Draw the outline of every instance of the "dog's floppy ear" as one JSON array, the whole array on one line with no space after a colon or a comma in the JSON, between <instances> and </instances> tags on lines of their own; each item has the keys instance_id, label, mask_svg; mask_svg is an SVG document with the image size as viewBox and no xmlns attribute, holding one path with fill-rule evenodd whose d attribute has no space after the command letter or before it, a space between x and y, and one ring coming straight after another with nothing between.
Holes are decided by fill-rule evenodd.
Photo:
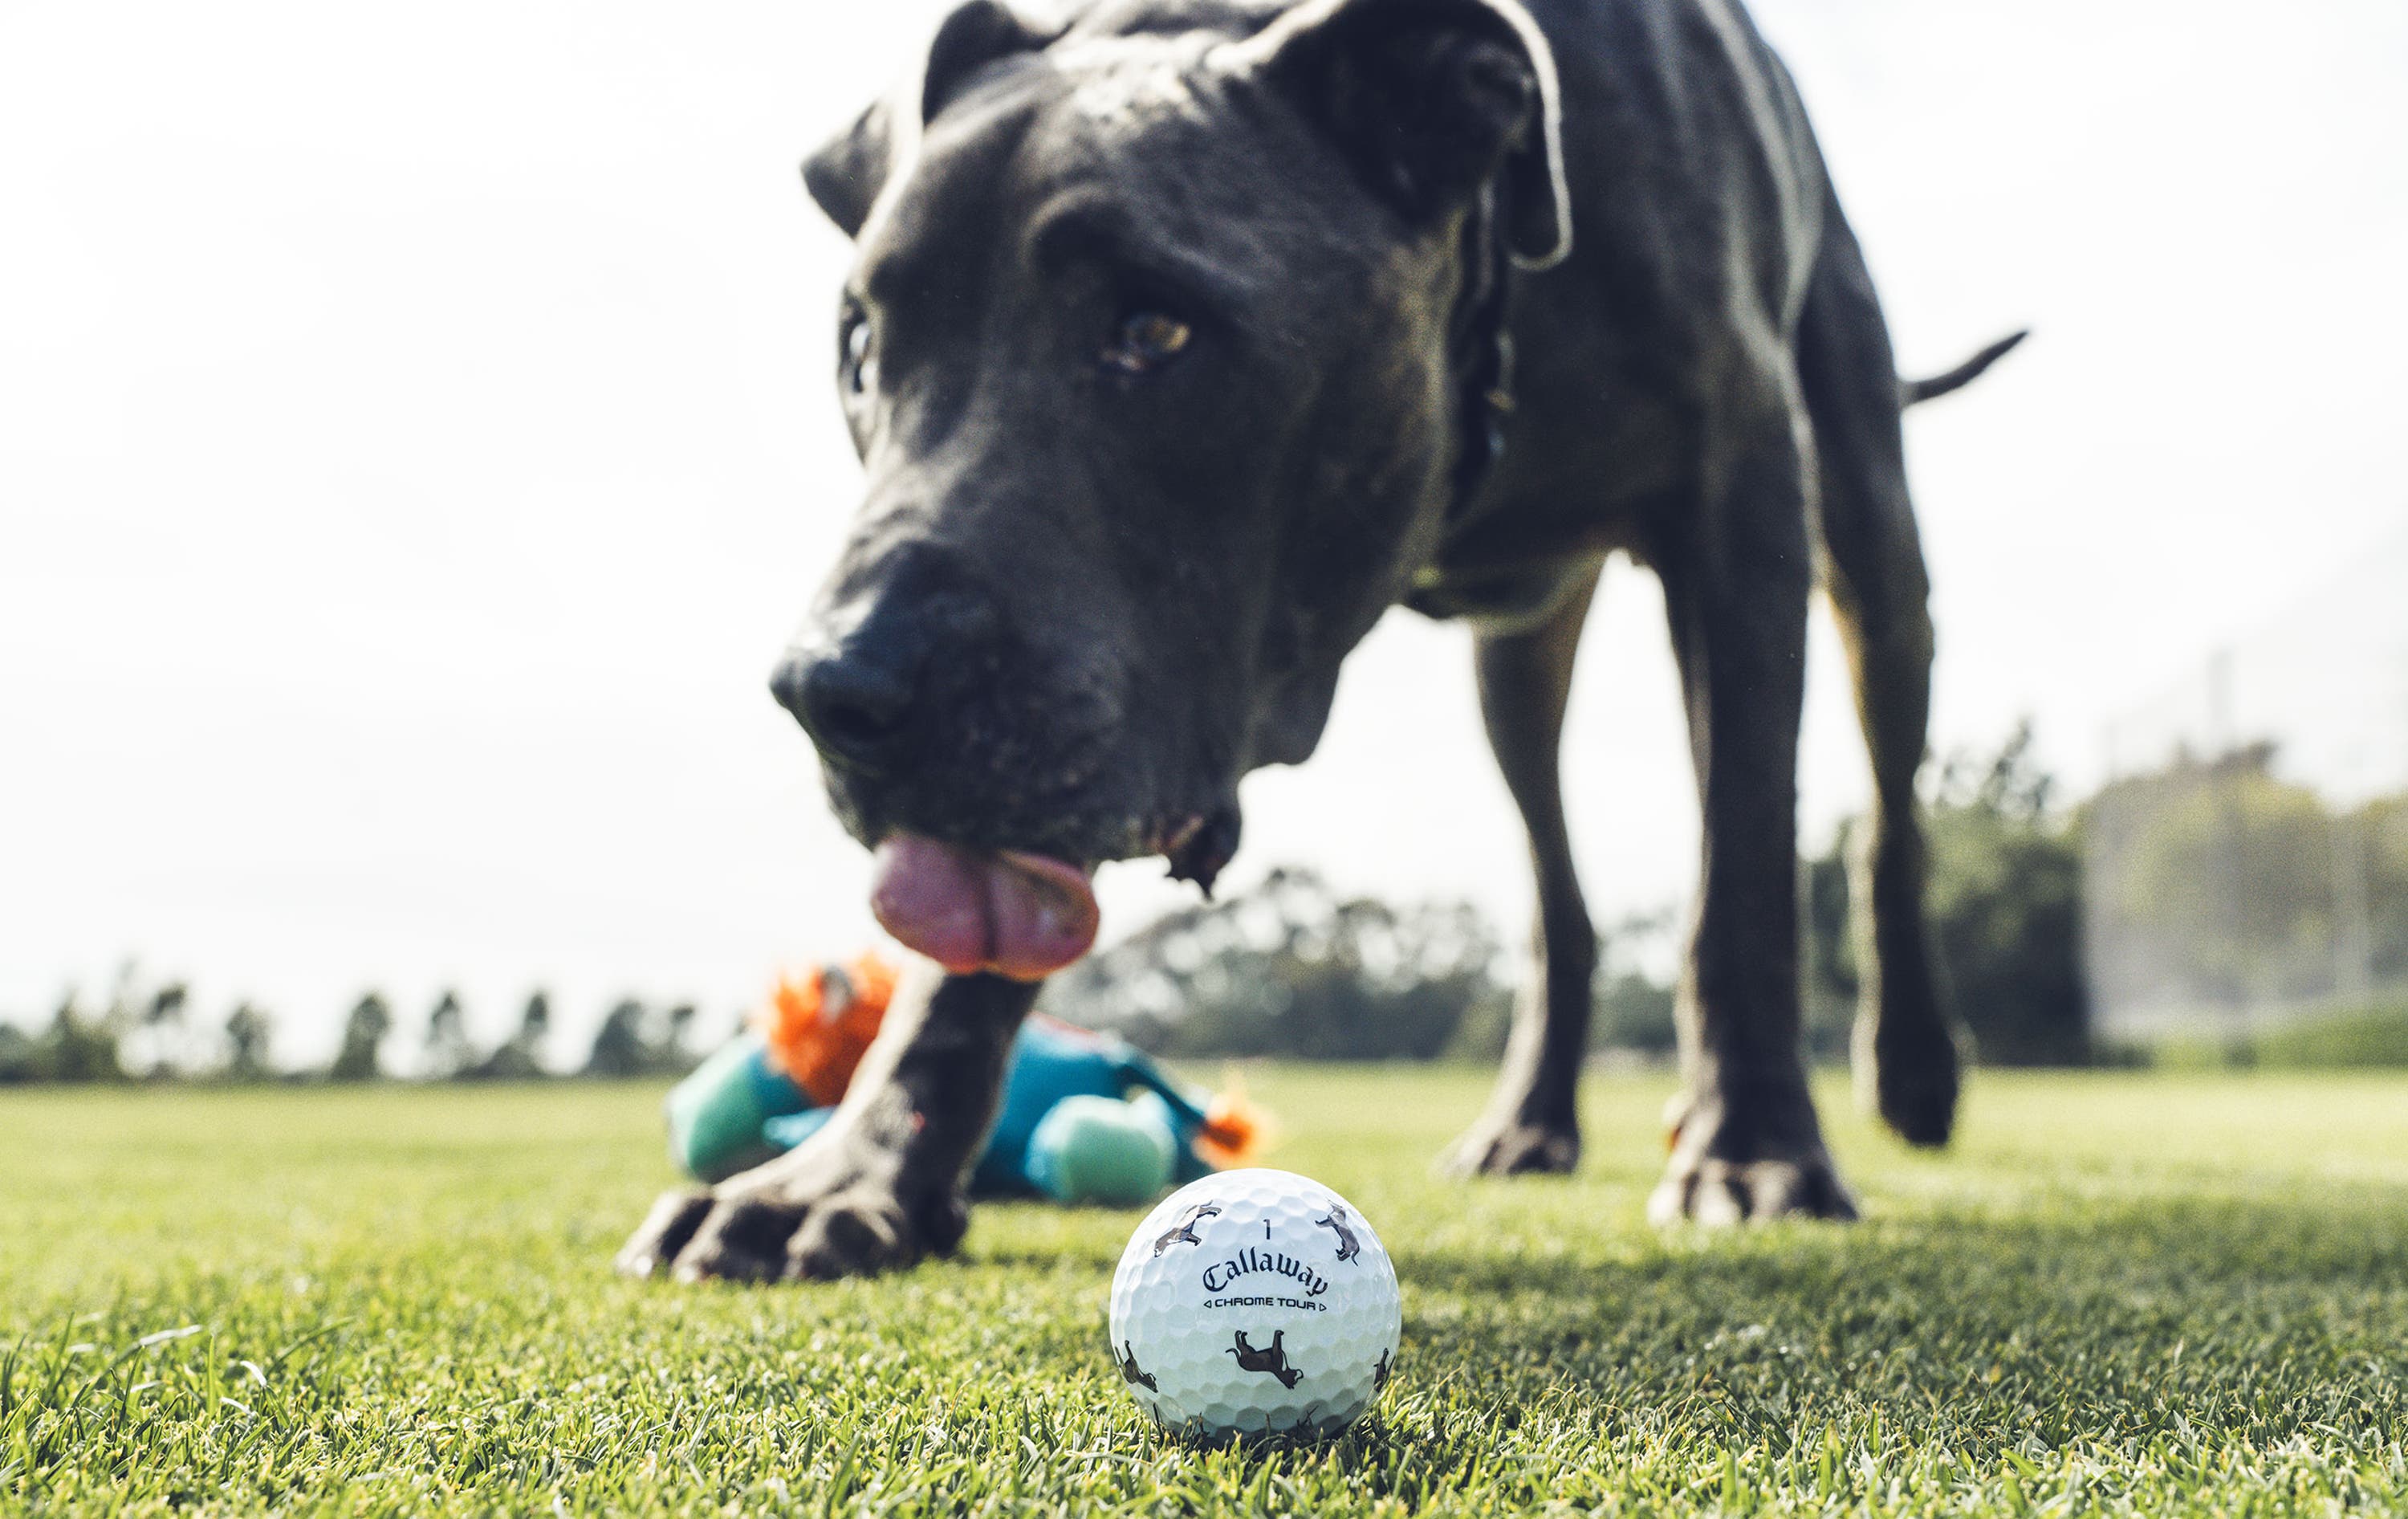
<instances>
[{"instance_id":1,"label":"dog's floppy ear","mask_svg":"<svg viewBox=\"0 0 2408 1519\"><path fill-rule=\"evenodd\" d=\"M997 0L965 0L939 27L929 46L917 93L916 116L897 131L896 102L876 102L846 129L810 156L804 165L804 180L812 198L848 236L856 236L921 125L933 119L981 67L1012 54L1042 50L1062 29L1036 22Z\"/></svg>"},{"instance_id":2,"label":"dog's floppy ear","mask_svg":"<svg viewBox=\"0 0 2408 1519\"><path fill-rule=\"evenodd\" d=\"M875 102L849 126L811 154L803 165L803 175L807 190L821 208L848 236L857 236L889 175L893 134L887 102Z\"/></svg>"},{"instance_id":3,"label":"dog's floppy ear","mask_svg":"<svg viewBox=\"0 0 2408 1519\"><path fill-rule=\"evenodd\" d=\"M1339 138L1375 190L1410 215L1427 216L1473 199L1495 185L1508 246L1518 265L1540 269L1560 262L1570 250L1571 217L1560 147L1560 106L1553 54L1542 34L1518 0L1307 0L1244 45L1260 67Z\"/></svg>"},{"instance_id":4,"label":"dog's floppy ear","mask_svg":"<svg viewBox=\"0 0 2408 1519\"><path fill-rule=\"evenodd\" d=\"M998 0L965 0L940 25L930 45L920 94L921 122L930 122L973 76L987 64L1014 54L1041 50L1062 34L1062 24L1037 21Z\"/></svg>"}]
</instances>

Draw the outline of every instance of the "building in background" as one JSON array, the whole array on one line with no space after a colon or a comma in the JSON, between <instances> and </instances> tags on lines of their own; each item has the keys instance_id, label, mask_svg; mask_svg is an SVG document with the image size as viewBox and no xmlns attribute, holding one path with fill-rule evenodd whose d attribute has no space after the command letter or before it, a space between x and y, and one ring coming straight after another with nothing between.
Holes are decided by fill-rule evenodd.
<instances>
[{"instance_id":1,"label":"building in background","mask_svg":"<svg viewBox=\"0 0 2408 1519\"><path fill-rule=\"evenodd\" d=\"M2143 1039L2172 1033L2242 1034L2313 1015L2396 1007L2408 1019L2408 535L2359 561L2257 634L2213 653L2179 685L2114 723L2106 735L2110 780L2086 810L2086 959L2100 1027L2107 1036Z\"/></svg>"}]
</instances>

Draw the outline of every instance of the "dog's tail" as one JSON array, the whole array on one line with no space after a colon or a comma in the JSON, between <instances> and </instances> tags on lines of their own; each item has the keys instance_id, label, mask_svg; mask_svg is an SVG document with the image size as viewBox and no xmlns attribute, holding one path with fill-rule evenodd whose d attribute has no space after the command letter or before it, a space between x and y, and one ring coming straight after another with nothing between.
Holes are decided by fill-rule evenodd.
<instances>
[{"instance_id":1,"label":"dog's tail","mask_svg":"<svg viewBox=\"0 0 2408 1519\"><path fill-rule=\"evenodd\" d=\"M2028 336L2028 329L2016 331L1990 344L1958 365L1942 374L1920 380L1899 380L1901 408L1910 407L1952 393L1975 380Z\"/></svg>"}]
</instances>

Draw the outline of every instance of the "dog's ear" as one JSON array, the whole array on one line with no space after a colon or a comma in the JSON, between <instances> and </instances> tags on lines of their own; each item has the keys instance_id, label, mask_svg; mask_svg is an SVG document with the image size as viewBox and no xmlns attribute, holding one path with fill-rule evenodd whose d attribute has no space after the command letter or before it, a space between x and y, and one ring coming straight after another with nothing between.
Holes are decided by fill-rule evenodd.
<instances>
[{"instance_id":1,"label":"dog's ear","mask_svg":"<svg viewBox=\"0 0 2408 1519\"><path fill-rule=\"evenodd\" d=\"M1042 50L1062 29L1035 21L997 0L965 0L939 27L929 46L917 93L916 115L898 134L896 104L885 100L873 104L854 122L810 156L804 165L804 180L812 198L848 236L856 236L904 152L897 140L915 141L919 127L933 119L982 67L1013 54Z\"/></svg>"},{"instance_id":2,"label":"dog's ear","mask_svg":"<svg viewBox=\"0 0 2408 1519\"><path fill-rule=\"evenodd\" d=\"M1037 21L998 0L965 0L940 25L930 45L920 94L921 122L932 122L946 104L985 65L1016 54L1041 50L1062 34L1062 24Z\"/></svg>"},{"instance_id":3,"label":"dog's ear","mask_svg":"<svg viewBox=\"0 0 2408 1519\"><path fill-rule=\"evenodd\" d=\"M875 102L848 127L811 154L802 166L805 184L813 200L848 236L857 236L889 174L893 133L886 101Z\"/></svg>"},{"instance_id":4,"label":"dog's ear","mask_svg":"<svg viewBox=\"0 0 2408 1519\"><path fill-rule=\"evenodd\" d=\"M1558 91L1553 55L1542 34L1518 0L1307 0L1243 46L1264 70L1339 139L1374 189L1411 216L1427 217L1470 201L1494 184L1508 246L1517 264L1540 269L1562 261L1571 246L1571 217L1560 147Z\"/></svg>"}]
</instances>

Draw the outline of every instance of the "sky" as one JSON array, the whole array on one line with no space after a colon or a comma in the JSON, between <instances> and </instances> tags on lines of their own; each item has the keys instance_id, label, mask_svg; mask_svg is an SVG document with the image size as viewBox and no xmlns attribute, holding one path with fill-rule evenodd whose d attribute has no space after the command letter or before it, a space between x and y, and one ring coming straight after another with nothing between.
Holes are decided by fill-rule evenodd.
<instances>
[{"instance_id":1,"label":"sky","mask_svg":"<svg viewBox=\"0 0 2408 1519\"><path fill-rule=\"evenodd\" d=\"M764 683L836 546L859 484L824 362L846 245L801 193L799 159L908 65L940 7L919 0L864 6L426 0L406 7L0 0L0 1016L42 1017L67 985L103 991L122 960L191 982L203 1020L248 996L278 1014L281 1059L319 1059L361 989L391 996L409 1042L439 988L458 985L480 1037L502 1033L530 987L551 988L565 1058L615 996L696 997L723 1023L784 967L868 942L865 856L828 819L808 748ZM1755 12L1799 78L1911 372L1939 369L2015 325L2037 336L1977 388L1915 413L1908 436L1940 629L1934 747L1990 746L2029 714L2046 757L2077 788L2105 773L2114 724L2407 532L2408 7L2390 0L2263 5L2059 0L1761 0ZM1352 659L1319 756L1251 780L1238 884L1277 863L1311 864L1346 888L1474 898L1518 933L1530 901L1521 835L1478 733L1465 631L1395 613ZM1600 918L1681 901L1695 875L1695 798L1654 582L1617 564L1587 636L1566 743L1575 843ZM1863 801L1868 785L1833 638L1816 614L1800 811L1810 845ZM1141 863L1102 873L1108 936L1184 898Z\"/></svg>"}]
</instances>

